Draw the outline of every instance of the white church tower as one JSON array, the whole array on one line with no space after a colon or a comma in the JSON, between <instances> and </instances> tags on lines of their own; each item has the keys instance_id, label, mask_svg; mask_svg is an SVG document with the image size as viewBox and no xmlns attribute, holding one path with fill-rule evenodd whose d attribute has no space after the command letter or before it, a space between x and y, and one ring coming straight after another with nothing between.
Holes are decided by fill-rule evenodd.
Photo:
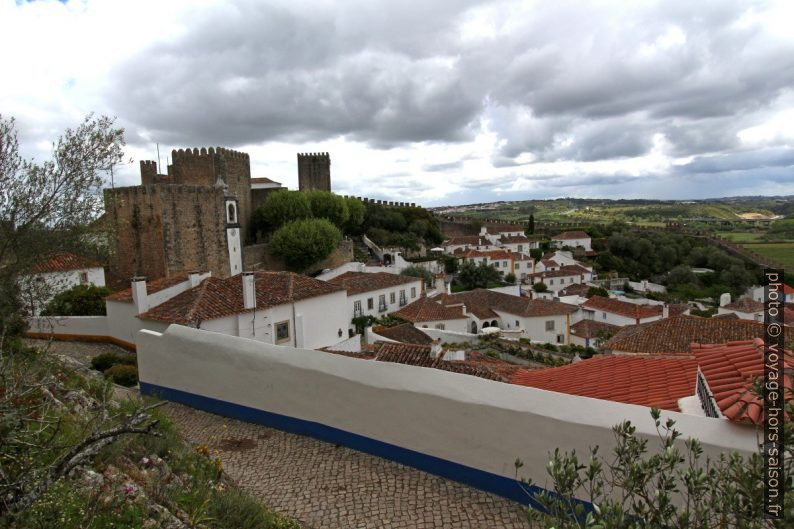
<instances>
[{"instance_id":1,"label":"white church tower","mask_svg":"<svg viewBox=\"0 0 794 529\"><path fill-rule=\"evenodd\" d=\"M230 275L233 276L242 273L242 251L240 227L238 215L239 210L237 200L233 197L226 197L225 205L226 207L226 231L229 256Z\"/></svg>"}]
</instances>

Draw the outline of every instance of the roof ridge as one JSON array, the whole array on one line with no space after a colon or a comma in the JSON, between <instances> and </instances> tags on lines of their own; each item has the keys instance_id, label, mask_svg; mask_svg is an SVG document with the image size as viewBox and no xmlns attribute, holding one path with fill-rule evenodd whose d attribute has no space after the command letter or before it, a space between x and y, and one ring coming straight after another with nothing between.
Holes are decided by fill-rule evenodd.
<instances>
[{"instance_id":1,"label":"roof ridge","mask_svg":"<svg viewBox=\"0 0 794 529\"><path fill-rule=\"evenodd\" d=\"M208 277L198 285L194 288L198 290L195 298L194 296L193 302L190 309L185 317L186 321L194 321L193 319L196 313L201 306L201 301L203 298L209 283L209 279L215 279L217 278Z\"/></svg>"}]
</instances>

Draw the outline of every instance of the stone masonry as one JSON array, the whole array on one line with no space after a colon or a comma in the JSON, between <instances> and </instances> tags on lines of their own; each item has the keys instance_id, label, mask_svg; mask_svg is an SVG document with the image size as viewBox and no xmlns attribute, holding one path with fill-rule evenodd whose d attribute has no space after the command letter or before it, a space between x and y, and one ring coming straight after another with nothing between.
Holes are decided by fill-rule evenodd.
<instances>
[{"instance_id":1,"label":"stone masonry","mask_svg":"<svg viewBox=\"0 0 794 529\"><path fill-rule=\"evenodd\" d=\"M324 153L315 153L297 154L298 167L299 187L299 191L316 190L331 191L330 168L330 155L326 152Z\"/></svg>"}]
</instances>

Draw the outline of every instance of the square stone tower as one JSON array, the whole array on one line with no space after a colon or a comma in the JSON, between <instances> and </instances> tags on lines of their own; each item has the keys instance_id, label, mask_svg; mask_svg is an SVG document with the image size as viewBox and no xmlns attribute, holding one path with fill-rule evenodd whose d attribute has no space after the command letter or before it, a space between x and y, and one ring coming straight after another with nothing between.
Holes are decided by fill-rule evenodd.
<instances>
[{"instance_id":1,"label":"square stone tower","mask_svg":"<svg viewBox=\"0 0 794 529\"><path fill-rule=\"evenodd\" d=\"M330 166L330 157L328 152L323 153L297 153L299 185L299 191L312 190L316 190L331 191Z\"/></svg>"}]
</instances>

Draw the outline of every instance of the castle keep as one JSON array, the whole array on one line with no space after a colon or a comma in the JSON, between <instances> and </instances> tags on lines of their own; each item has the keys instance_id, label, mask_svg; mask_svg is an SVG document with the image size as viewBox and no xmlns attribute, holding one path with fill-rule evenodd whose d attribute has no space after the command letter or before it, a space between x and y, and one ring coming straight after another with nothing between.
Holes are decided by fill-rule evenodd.
<instances>
[{"instance_id":1,"label":"castle keep","mask_svg":"<svg viewBox=\"0 0 794 529\"><path fill-rule=\"evenodd\" d=\"M316 190L331 191L330 170L330 155L327 152L323 153L297 153L299 186L299 191Z\"/></svg>"},{"instance_id":2,"label":"castle keep","mask_svg":"<svg viewBox=\"0 0 794 529\"><path fill-rule=\"evenodd\" d=\"M110 271L119 277L145 276L157 278L191 270L211 270L214 276L227 277L242 272L242 241L251 213L251 186L249 154L222 148L172 150L172 162L167 169L167 174L158 174L155 161L140 161L142 185L104 190L105 207L115 226L115 246Z\"/></svg>"}]
</instances>

